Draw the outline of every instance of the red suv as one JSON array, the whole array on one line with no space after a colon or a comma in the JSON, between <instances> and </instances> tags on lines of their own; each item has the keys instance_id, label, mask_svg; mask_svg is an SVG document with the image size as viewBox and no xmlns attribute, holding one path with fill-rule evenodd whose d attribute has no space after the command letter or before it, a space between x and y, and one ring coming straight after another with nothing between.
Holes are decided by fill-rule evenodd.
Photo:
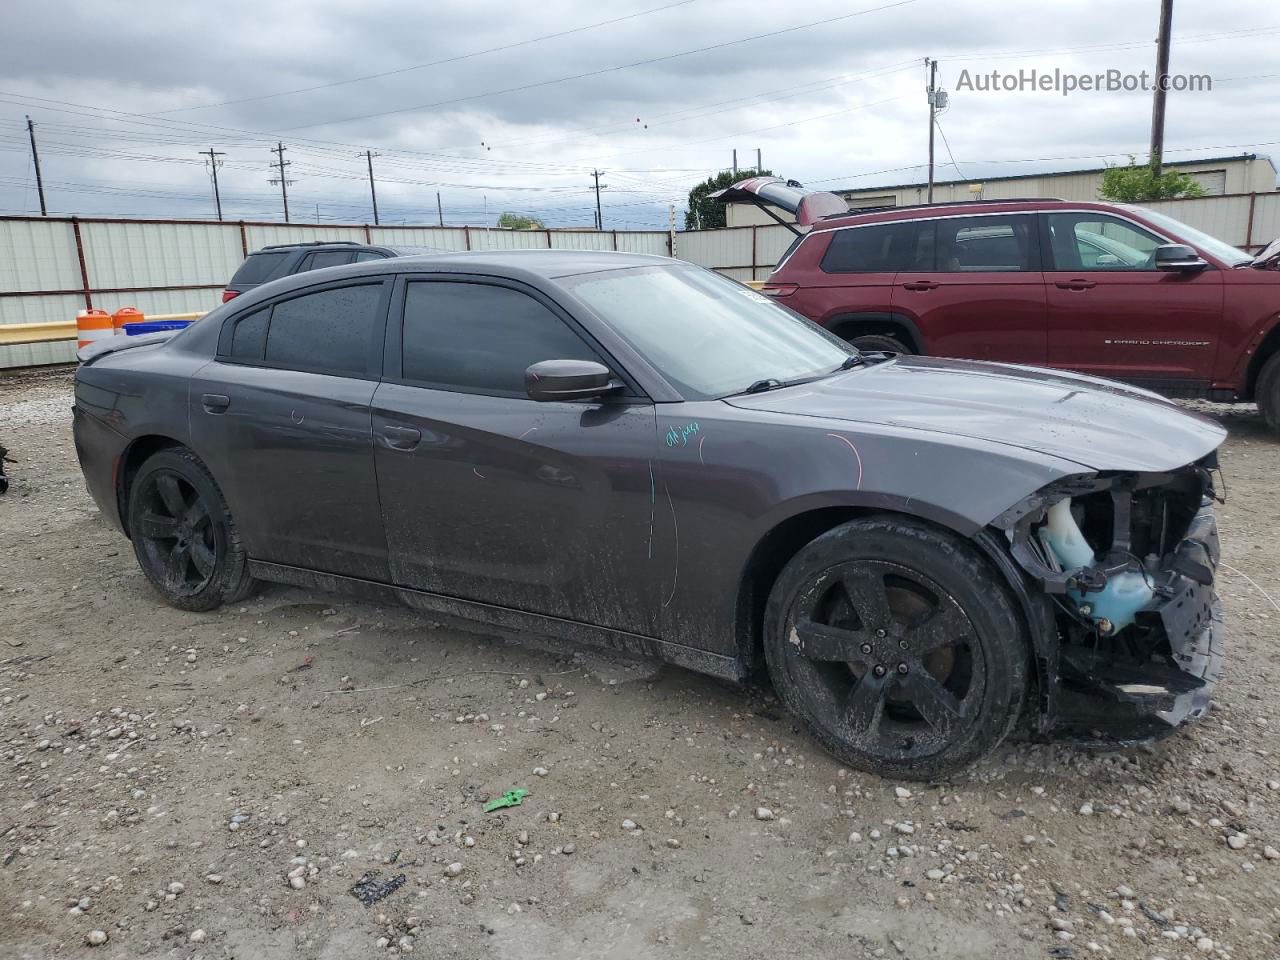
<instances>
[{"instance_id":1,"label":"red suv","mask_svg":"<svg viewBox=\"0 0 1280 960\"><path fill-rule=\"evenodd\" d=\"M721 198L769 203L797 213L798 222L812 226L789 247L762 290L861 348L1048 366L1132 382L1171 396L1194 396L1226 401L1256 401L1272 429L1280 429L1280 240L1255 257L1160 213L1135 206L1045 199L982 201L831 213L836 196L806 192L798 183L756 177L722 191Z\"/></svg>"}]
</instances>

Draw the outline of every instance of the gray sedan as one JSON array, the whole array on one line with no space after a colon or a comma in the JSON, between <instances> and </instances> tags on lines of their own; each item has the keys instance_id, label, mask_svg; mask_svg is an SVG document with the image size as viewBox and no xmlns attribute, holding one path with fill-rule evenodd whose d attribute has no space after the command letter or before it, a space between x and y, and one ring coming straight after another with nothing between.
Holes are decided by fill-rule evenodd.
<instances>
[{"instance_id":1,"label":"gray sedan","mask_svg":"<svg viewBox=\"0 0 1280 960\"><path fill-rule=\"evenodd\" d=\"M313 271L256 287L165 342L120 338L85 359L76 378L75 437L87 484L102 513L131 538L141 568L165 601L188 610L212 610L271 580L400 601L437 616L469 619L495 629L612 646L738 681L767 673L779 695L825 746L850 765L888 775L927 778L951 773L991 750L1010 733L1128 741L1160 735L1203 713L1221 662L1221 627L1212 586L1218 547L1211 505L1221 428L1154 395L1088 377L1009 366L860 352L749 288L678 260L621 254L531 251L401 258Z\"/></svg>"}]
</instances>

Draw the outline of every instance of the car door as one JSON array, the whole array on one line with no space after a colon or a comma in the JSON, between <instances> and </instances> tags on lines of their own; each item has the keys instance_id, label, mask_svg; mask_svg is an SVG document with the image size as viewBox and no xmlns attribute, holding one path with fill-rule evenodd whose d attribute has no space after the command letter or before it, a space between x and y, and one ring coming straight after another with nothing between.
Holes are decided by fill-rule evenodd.
<instances>
[{"instance_id":1,"label":"car door","mask_svg":"<svg viewBox=\"0 0 1280 960\"><path fill-rule=\"evenodd\" d=\"M1156 270L1153 251L1168 240L1133 222L1097 210L1042 214L1049 318L1049 364L1075 371L1132 381L1163 389L1196 388L1207 386L1217 346L1223 306L1223 283L1220 271L1212 267L1192 273Z\"/></svg>"},{"instance_id":2,"label":"car door","mask_svg":"<svg viewBox=\"0 0 1280 960\"><path fill-rule=\"evenodd\" d=\"M387 306L393 284L389 278L364 278L295 290L224 321L216 357L192 377L189 399L192 444L221 486L247 552L253 559L385 582L389 575L373 457L370 404L379 376Z\"/></svg>"},{"instance_id":3,"label":"car door","mask_svg":"<svg viewBox=\"0 0 1280 960\"><path fill-rule=\"evenodd\" d=\"M654 497L651 462L656 443L655 406L634 387L603 400L540 402L528 398L524 371L533 363L554 359L595 359L626 376L565 311L543 293L514 282L463 276L402 280L389 323L387 373L372 402L375 457L393 581L406 587L649 635L656 630L654 591L642 571L651 543Z\"/></svg>"},{"instance_id":4,"label":"car door","mask_svg":"<svg viewBox=\"0 0 1280 960\"><path fill-rule=\"evenodd\" d=\"M893 311L914 322L924 340L925 352L932 355L1004 362L1043 364L1046 358L1046 304L1034 214L938 218L923 223L932 230L931 263L900 271L895 278L892 301Z\"/></svg>"},{"instance_id":5,"label":"car door","mask_svg":"<svg viewBox=\"0 0 1280 960\"><path fill-rule=\"evenodd\" d=\"M891 317L894 286L898 270L912 267L932 254L921 245L932 240L931 231L923 231L918 221L869 224L832 230L816 272L810 272L794 292L788 291L784 304L843 336L846 322L864 323L869 319L887 320Z\"/></svg>"}]
</instances>

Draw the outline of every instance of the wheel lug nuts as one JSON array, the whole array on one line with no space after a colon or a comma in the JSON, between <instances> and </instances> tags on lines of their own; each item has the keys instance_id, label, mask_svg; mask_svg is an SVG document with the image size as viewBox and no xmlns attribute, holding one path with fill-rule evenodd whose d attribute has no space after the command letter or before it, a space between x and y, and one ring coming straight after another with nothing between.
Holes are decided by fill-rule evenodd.
<instances>
[{"instance_id":1,"label":"wheel lug nuts","mask_svg":"<svg viewBox=\"0 0 1280 960\"><path fill-rule=\"evenodd\" d=\"M875 631L875 635L879 638L883 638L887 635L886 631L882 628Z\"/></svg>"},{"instance_id":2,"label":"wheel lug nuts","mask_svg":"<svg viewBox=\"0 0 1280 960\"><path fill-rule=\"evenodd\" d=\"M908 644L906 640L902 639L903 640L899 640L899 645L900 649L906 650L908 648Z\"/></svg>"},{"instance_id":3,"label":"wheel lug nuts","mask_svg":"<svg viewBox=\"0 0 1280 960\"><path fill-rule=\"evenodd\" d=\"M876 665L873 669L873 673L875 677L880 678L884 677L887 671L883 665Z\"/></svg>"},{"instance_id":4,"label":"wheel lug nuts","mask_svg":"<svg viewBox=\"0 0 1280 960\"><path fill-rule=\"evenodd\" d=\"M867 643L863 643L860 648L862 653L865 655L871 654L872 650L871 644Z\"/></svg>"},{"instance_id":5,"label":"wheel lug nuts","mask_svg":"<svg viewBox=\"0 0 1280 960\"><path fill-rule=\"evenodd\" d=\"M908 673L908 667L906 663L899 663L897 666L897 671L900 675L904 675Z\"/></svg>"}]
</instances>

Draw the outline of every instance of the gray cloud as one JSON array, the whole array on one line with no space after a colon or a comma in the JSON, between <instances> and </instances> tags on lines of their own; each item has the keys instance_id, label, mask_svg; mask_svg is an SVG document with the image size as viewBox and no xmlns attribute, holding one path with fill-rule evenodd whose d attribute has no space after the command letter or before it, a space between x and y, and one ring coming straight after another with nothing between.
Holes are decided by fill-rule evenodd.
<instances>
[{"instance_id":1,"label":"gray cloud","mask_svg":"<svg viewBox=\"0 0 1280 960\"><path fill-rule=\"evenodd\" d=\"M225 0L214 7L135 0L117 4L19 1L6 11L6 55L0 73L0 210L33 210L35 202L22 118L28 112L37 121L50 205L59 212L209 216L209 181L195 151L212 147L227 153L220 180L230 217L278 217L278 191L267 183L268 143L277 136L289 147L294 219L359 222L370 217L361 148L376 149L380 205L387 220L433 220L437 188L451 222L478 222L507 208L537 213L556 225L591 222L590 168L606 169L606 224L665 226L667 203L679 201L694 182L729 165L732 148L746 166L761 147L766 164L780 173L834 187L918 180L927 138L920 58L937 55L954 100L941 122L961 170L969 177L1097 164L1096 159L1006 165L987 161L1141 153L1149 132L1149 96L1142 94L963 93L954 89L961 69L1150 70L1155 12L1148 3L1080 2L949 4L926 0L793 33L498 96L474 95L645 60L875 6L820 0L800 6L705 0L568 36L382 78L199 110L158 111L252 97L444 59L663 5L661 0L629 0L624 8L569 0L514 4ZM1220 80L1213 92L1172 95L1166 141L1173 157L1196 156L1177 148L1264 143L1276 125L1275 78L1225 80L1273 72L1275 34L1262 6L1232 0L1207 8L1179 6L1175 20L1174 71L1209 73ZM68 103L147 116L120 116ZM340 124L348 117L403 111Z\"/></svg>"}]
</instances>

